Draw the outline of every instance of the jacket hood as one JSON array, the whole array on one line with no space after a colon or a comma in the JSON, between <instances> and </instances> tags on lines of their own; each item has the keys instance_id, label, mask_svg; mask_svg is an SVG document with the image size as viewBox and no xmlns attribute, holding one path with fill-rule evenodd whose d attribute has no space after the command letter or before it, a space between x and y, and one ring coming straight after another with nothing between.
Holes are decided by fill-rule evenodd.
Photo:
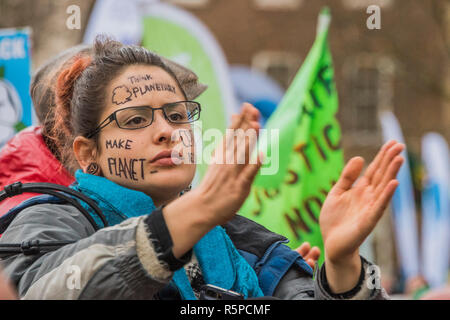
<instances>
[{"instance_id":1,"label":"jacket hood","mask_svg":"<svg viewBox=\"0 0 450 320\"><path fill-rule=\"evenodd\" d=\"M67 186L72 183L74 179L55 157L48 148L44 141L40 127L33 126L21 131L8 142L0 151L0 191L7 185L19 181L23 183L38 182L43 182L54 183ZM28 198L36 194L27 193L3 200L0 204L0 215L4 214L11 208Z\"/></svg>"}]
</instances>

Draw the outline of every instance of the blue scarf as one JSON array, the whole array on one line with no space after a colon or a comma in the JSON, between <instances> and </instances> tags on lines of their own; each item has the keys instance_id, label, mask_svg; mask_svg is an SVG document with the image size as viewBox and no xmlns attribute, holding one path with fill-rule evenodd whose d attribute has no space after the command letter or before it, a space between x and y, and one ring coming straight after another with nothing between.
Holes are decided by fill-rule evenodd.
<instances>
[{"instance_id":1,"label":"blue scarf","mask_svg":"<svg viewBox=\"0 0 450 320\"><path fill-rule=\"evenodd\" d=\"M246 261L239 253L222 227L216 226L197 243L193 249L199 263L205 282L226 289L241 293L246 297L257 297L263 295L258 283L258 279L254 271ZM80 169L75 173L76 183L70 187L85 194L97 202L111 227L129 218L147 215L156 209L151 197L141 192L123 187L105 178L84 173ZM179 290L183 299L190 300L196 299L184 268L175 271L172 281ZM102 222L88 205L82 203L83 207L87 209L98 225L103 226Z\"/></svg>"}]
</instances>

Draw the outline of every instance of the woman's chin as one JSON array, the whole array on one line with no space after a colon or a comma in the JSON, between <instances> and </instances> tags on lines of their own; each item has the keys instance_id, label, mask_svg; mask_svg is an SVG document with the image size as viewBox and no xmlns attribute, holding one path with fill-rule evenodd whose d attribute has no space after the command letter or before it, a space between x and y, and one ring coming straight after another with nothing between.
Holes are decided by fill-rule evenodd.
<instances>
[{"instance_id":1,"label":"woman's chin","mask_svg":"<svg viewBox=\"0 0 450 320\"><path fill-rule=\"evenodd\" d=\"M151 197L156 206L158 206L162 204L166 204L178 198L182 191L187 187L182 187L179 185L166 185L168 184L158 185L153 184L145 190L140 190Z\"/></svg>"},{"instance_id":2,"label":"woman's chin","mask_svg":"<svg viewBox=\"0 0 450 320\"><path fill-rule=\"evenodd\" d=\"M153 184L157 184L163 186L161 187L168 186L171 188L177 185L184 185L187 181L191 182L194 177L195 173L195 166L181 165L174 165L172 166L153 166L149 168L146 174L145 180Z\"/></svg>"},{"instance_id":3,"label":"woman's chin","mask_svg":"<svg viewBox=\"0 0 450 320\"><path fill-rule=\"evenodd\" d=\"M193 174L188 174L185 172L165 172L161 170L155 173L146 179L146 184L145 188L148 192L145 193L162 194L177 194L179 193L191 184L193 178Z\"/></svg>"}]
</instances>

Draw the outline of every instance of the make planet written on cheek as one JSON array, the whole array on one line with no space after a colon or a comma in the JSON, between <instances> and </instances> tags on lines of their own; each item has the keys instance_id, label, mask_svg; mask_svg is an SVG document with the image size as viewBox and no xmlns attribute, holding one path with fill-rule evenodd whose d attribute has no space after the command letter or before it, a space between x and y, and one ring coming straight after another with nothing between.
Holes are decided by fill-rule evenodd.
<instances>
[{"instance_id":1,"label":"make planet written on cheek","mask_svg":"<svg viewBox=\"0 0 450 320\"><path fill-rule=\"evenodd\" d=\"M141 159L134 158L118 157L120 158L110 157L107 159L108 163L109 173L118 177L127 179L135 181L139 181L139 179L144 180L144 167L146 160L145 158L139 158Z\"/></svg>"},{"instance_id":2,"label":"make planet written on cheek","mask_svg":"<svg viewBox=\"0 0 450 320\"><path fill-rule=\"evenodd\" d=\"M120 178L123 178L135 181L143 180L145 177L145 166L146 158L113 157L108 157L107 160L109 173ZM132 150L132 146L133 140L127 139L106 139L105 146L107 150L111 149L115 149Z\"/></svg>"}]
</instances>

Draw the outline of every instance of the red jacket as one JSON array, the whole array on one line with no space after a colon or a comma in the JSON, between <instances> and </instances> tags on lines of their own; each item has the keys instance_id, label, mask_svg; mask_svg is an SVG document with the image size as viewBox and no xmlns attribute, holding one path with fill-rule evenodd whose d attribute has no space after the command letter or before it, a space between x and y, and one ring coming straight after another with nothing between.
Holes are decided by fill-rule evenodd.
<instances>
[{"instance_id":1,"label":"red jacket","mask_svg":"<svg viewBox=\"0 0 450 320\"><path fill-rule=\"evenodd\" d=\"M75 180L55 157L48 148L44 141L40 127L30 127L20 132L7 143L4 147L0 149L0 192L7 185L19 181L23 183L38 182L47 182L68 186ZM19 204L23 201L38 194L30 193L25 193L3 200L0 204L0 216L4 215L10 209Z\"/></svg>"}]
</instances>

